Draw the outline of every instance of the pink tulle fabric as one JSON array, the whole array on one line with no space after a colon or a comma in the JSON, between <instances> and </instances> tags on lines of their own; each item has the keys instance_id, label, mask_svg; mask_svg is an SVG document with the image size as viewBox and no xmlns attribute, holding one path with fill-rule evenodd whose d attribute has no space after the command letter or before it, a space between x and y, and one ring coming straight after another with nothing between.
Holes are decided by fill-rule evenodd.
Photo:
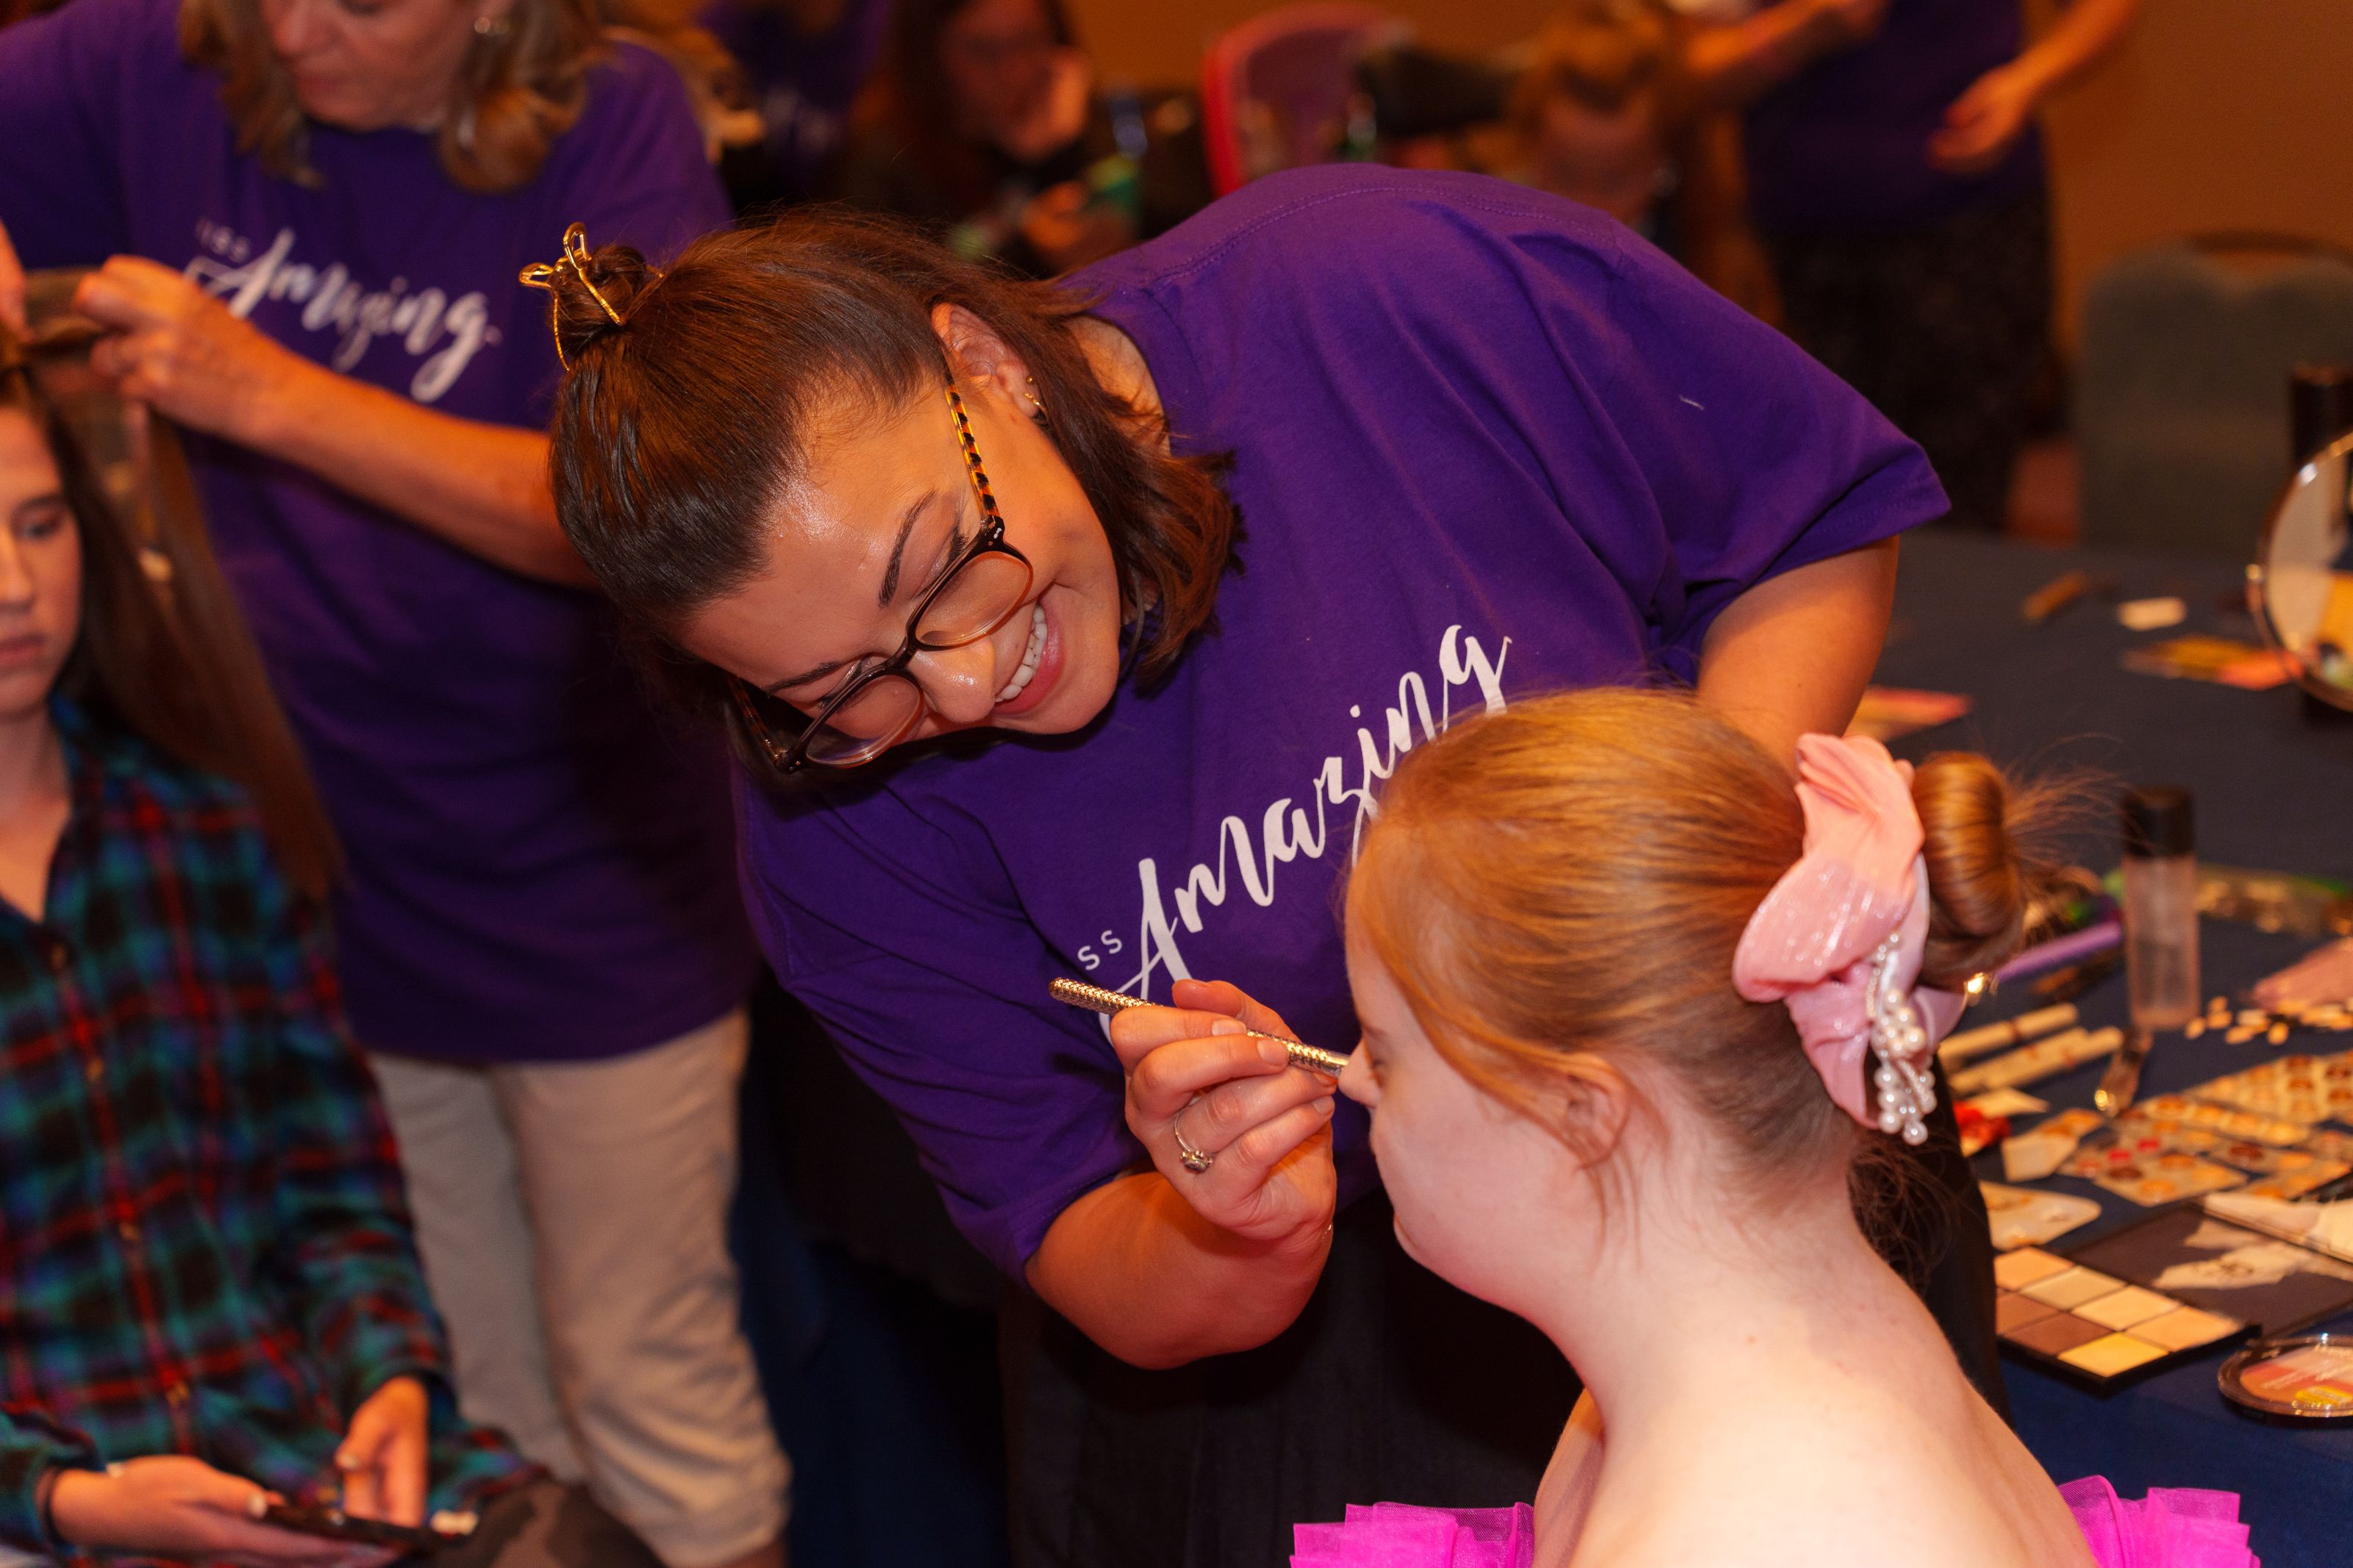
<instances>
[{"instance_id":1,"label":"pink tulle fabric","mask_svg":"<svg viewBox=\"0 0 2353 1568\"><path fill-rule=\"evenodd\" d=\"M2151 1489L2141 1501L2122 1500L2106 1479L2094 1477L2071 1482L2060 1489L2101 1568L2261 1568L2250 1547L2250 1527L2239 1521L2239 1494L2188 1489Z\"/></svg>"},{"instance_id":2,"label":"pink tulle fabric","mask_svg":"<svg viewBox=\"0 0 2353 1568\"><path fill-rule=\"evenodd\" d=\"M1533 1510L1525 1503L1509 1509L1447 1510L1386 1503L1348 1508L1343 1524L1296 1524L1291 1568L1531 1568L1534 1549ZM2106 1479L2093 1477L2060 1488L2100 1568L2261 1568L2249 1548L2249 1529L2238 1520L2238 1494L2190 1489L2154 1489L2139 1502L2120 1499Z\"/></svg>"},{"instance_id":3,"label":"pink tulle fabric","mask_svg":"<svg viewBox=\"0 0 2353 1568\"><path fill-rule=\"evenodd\" d=\"M1866 1002L1871 954L1891 932L1901 932L1898 976L1921 1013L1929 1051L1958 1017L1964 999L1949 993L1915 987L1928 923L1926 877L1921 856L1924 832L1910 794L1912 769L1869 738L1814 734L1800 739L1799 795L1807 822L1803 853L1753 914L1735 954L1734 984L1750 1001L1784 1001L1809 1057L1835 1102L1866 1126L1877 1123L1864 1092L1863 1059L1870 1041Z\"/></svg>"},{"instance_id":4,"label":"pink tulle fabric","mask_svg":"<svg viewBox=\"0 0 2353 1568\"><path fill-rule=\"evenodd\" d=\"M1504 1509L1446 1510L1390 1503L1348 1506L1343 1524L1295 1524L1292 1568L1530 1568L1534 1544L1533 1509L1525 1503Z\"/></svg>"}]
</instances>

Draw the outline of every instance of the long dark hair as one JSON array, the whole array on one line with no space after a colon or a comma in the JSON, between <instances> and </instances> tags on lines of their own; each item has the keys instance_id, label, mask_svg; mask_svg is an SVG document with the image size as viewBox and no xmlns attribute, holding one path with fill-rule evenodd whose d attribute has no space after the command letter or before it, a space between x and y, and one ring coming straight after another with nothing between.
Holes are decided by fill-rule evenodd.
<instances>
[{"instance_id":1,"label":"long dark hair","mask_svg":"<svg viewBox=\"0 0 2353 1568\"><path fill-rule=\"evenodd\" d=\"M266 837L290 884L308 899L323 900L341 865L338 843L288 721L269 686L260 656L213 556L189 471L168 424L151 416L146 431L150 489L126 508L111 500L86 450L44 384L78 353L69 339L24 344L0 328L0 409L24 414L38 427L59 474L63 497L76 521L83 561L80 629L58 688L98 720L142 737L180 762L241 784L254 800Z\"/></svg>"},{"instance_id":2,"label":"long dark hair","mask_svg":"<svg viewBox=\"0 0 2353 1568\"><path fill-rule=\"evenodd\" d=\"M968 140L954 121L955 107L941 58L947 24L975 0L895 0L881 65L852 107L851 124L861 132L883 134L921 169L940 195L957 213L975 211L990 200L996 177L987 151ZM1057 46L1071 47L1076 38L1061 0L1039 0Z\"/></svg>"},{"instance_id":3,"label":"long dark hair","mask_svg":"<svg viewBox=\"0 0 2353 1568\"><path fill-rule=\"evenodd\" d=\"M1020 280L956 256L896 220L802 208L759 227L710 235L690 245L664 276L628 247L608 247L554 273L556 334L570 371L556 399L552 453L554 500L565 534L603 590L638 627L669 640L691 613L746 583L763 565L762 517L807 467L811 448L846 408L895 409L936 389L950 371L929 312L941 302L965 308L988 325L1033 374L1055 446L1074 473L1107 532L1134 635L1133 668L1146 684L1167 672L1212 616L1219 580L1231 557L1237 527L1212 457L1169 455L1160 427L1099 384L1072 327L1089 301L1068 289ZM718 671L674 658L651 663L674 695L726 725L746 759L760 759Z\"/></svg>"}]
</instances>

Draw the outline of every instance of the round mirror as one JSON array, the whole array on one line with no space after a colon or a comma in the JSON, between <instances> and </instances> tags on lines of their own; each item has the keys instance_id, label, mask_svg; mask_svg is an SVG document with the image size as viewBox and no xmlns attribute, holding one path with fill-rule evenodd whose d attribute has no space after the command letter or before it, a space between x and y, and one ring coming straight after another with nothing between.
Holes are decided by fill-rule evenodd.
<instances>
[{"instance_id":1,"label":"round mirror","mask_svg":"<svg viewBox=\"0 0 2353 1568\"><path fill-rule=\"evenodd\" d=\"M2333 705L2353 710L2353 556L2348 556L2349 507L2353 507L2353 435L2323 449L2299 468L2265 525L2256 561L2247 568L2250 608L2265 641L2286 658L2303 688Z\"/></svg>"}]
</instances>

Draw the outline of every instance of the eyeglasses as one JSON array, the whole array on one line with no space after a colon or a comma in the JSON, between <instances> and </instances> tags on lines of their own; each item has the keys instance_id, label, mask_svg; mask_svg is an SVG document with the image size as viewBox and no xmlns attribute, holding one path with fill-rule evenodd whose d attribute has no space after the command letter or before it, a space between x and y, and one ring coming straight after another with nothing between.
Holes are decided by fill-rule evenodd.
<instances>
[{"instance_id":1,"label":"eyeglasses","mask_svg":"<svg viewBox=\"0 0 2353 1568\"><path fill-rule=\"evenodd\" d=\"M786 744L761 711L764 707L787 707L738 679L731 679L733 699L747 732L775 771L786 774L807 764L845 769L867 763L913 732L930 706L921 686L908 671L917 653L965 647L997 631L1020 607L1034 576L1026 556L1005 541L1005 526L990 489L959 394L952 381L944 389L969 479L976 493L983 521L980 531L915 605L905 638L892 656L853 675L806 720L797 736Z\"/></svg>"}]
</instances>

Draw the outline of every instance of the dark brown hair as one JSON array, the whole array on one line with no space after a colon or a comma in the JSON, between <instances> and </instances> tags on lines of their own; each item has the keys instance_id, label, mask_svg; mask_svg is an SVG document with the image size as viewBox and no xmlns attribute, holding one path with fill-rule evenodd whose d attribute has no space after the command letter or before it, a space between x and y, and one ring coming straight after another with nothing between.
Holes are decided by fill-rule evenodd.
<instances>
[{"instance_id":1,"label":"dark brown hair","mask_svg":"<svg viewBox=\"0 0 2353 1568\"><path fill-rule=\"evenodd\" d=\"M1853 1157L1862 1130L1833 1103L1804 1054L1785 1005L1745 1001L1733 987L1733 955L1752 914L1803 850L1804 818L1789 773L1754 742L1691 697L1667 692L1600 689L1535 699L1457 726L1406 759L1389 783L1348 889L1349 921L1392 979L1431 1042L1472 1082L1535 1115L1563 1113L1563 1089L1579 1081L1628 1081L1620 1063L1670 1085L1721 1131L1734 1177L1756 1190ZM1923 816L1932 915L1922 983L1950 990L2004 958L2020 942L2028 903L2054 876L2030 850L2053 812L2052 786L2016 786L1981 755L1943 752L1918 765L1912 793ZM1563 1134L1578 1147L1572 1110Z\"/></svg>"},{"instance_id":2,"label":"dark brown hair","mask_svg":"<svg viewBox=\"0 0 2353 1568\"><path fill-rule=\"evenodd\" d=\"M338 842L290 726L268 683L261 658L211 551L191 477L169 426L150 415L146 430L150 492L121 504L111 500L74 429L44 384L67 362L65 353L22 346L0 328L0 409L27 416L40 431L59 474L62 494L77 525L83 562L79 637L59 677L58 689L100 721L135 734L187 765L243 785L255 803L265 835L289 883L308 899L322 901L341 865Z\"/></svg>"},{"instance_id":3,"label":"dark brown hair","mask_svg":"<svg viewBox=\"0 0 2353 1568\"><path fill-rule=\"evenodd\" d=\"M960 214L978 210L992 197L995 176L987 152L969 139L955 121L955 106L942 58L947 25L974 0L895 0L879 68L853 104L849 121L859 134L881 136L918 167L950 210ZM1057 47L1069 47L1076 37L1061 0L1038 0Z\"/></svg>"},{"instance_id":4,"label":"dark brown hair","mask_svg":"<svg viewBox=\"0 0 2353 1568\"><path fill-rule=\"evenodd\" d=\"M1235 538L1235 514L1216 479L1217 459L1168 454L1160 427L1098 383L1072 326L1088 301L1067 289L1025 281L957 257L898 221L804 208L757 227L707 236L689 246L664 275L626 246L596 250L582 279L567 266L555 275L557 336L570 371L556 399L552 453L555 505L566 535L599 585L634 623L660 638L673 638L685 617L744 584L763 566L763 521L809 463L814 447L866 410L897 410L936 391L951 372L929 312L942 302L963 307L989 326L1034 377L1050 437L1105 527L1134 635L1131 658L1143 681L1166 674L1210 616ZM676 696L727 725L746 759L759 759L717 671L671 659L653 666ZM627 322L617 329L586 286L591 284Z\"/></svg>"},{"instance_id":5,"label":"dark brown hair","mask_svg":"<svg viewBox=\"0 0 2353 1568\"><path fill-rule=\"evenodd\" d=\"M573 127L585 105L587 76L606 54L596 0L515 0L501 31L474 38L458 74L436 138L439 161L453 183L469 191L496 193L515 189L535 177L555 139ZM273 50L258 0L181 0L179 25L182 53L190 63L221 74L223 106L236 132L237 147L278 176L310 184L317 178L308 164L308 128L290 74Z\"/></svg>"}]
</instances>

